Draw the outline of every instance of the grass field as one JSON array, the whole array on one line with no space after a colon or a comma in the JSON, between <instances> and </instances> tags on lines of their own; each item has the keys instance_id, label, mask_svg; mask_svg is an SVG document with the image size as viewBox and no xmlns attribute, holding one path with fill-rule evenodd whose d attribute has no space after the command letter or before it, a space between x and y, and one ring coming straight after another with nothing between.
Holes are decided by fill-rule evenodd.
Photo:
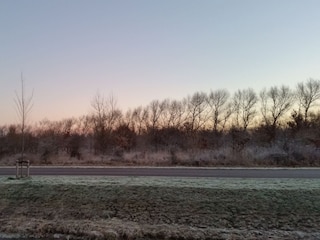
<instances>
[{"instance_id":1,"label":"grass field","mask_svg":"<svg viewBox=\"0 0 320 240\"><path fill-rule=\"evenodd\" d=\"M320 239L320 180L284 179L246 179L176 178L134 177L35 177L28 179L18 180L0 177L0 233L12 236L52 239L269 239Z\"/></svg>"}]
</instances>

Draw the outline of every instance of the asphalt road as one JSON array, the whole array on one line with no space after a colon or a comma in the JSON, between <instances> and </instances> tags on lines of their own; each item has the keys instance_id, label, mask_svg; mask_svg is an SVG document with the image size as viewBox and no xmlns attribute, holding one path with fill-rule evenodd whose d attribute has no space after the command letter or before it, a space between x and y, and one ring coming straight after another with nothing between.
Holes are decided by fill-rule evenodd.
<instances>
[{"instance_id":1,"label":"asphalt road","mask_svg":"<svg viewBox=\"0 0 320 240\"><path fill-rule=\"evenodd\" d=\"M66 176L156 176L179 177L202 177L237 178L320 178L320 169L267 169L248 169L234 168L230 169L208 168L185 168L179 167L175 168L147 167L137 167L133 168L129 167L108 167L104 168L90 167L30 167L30 175L37 176L43 175L48 176L57 176L61 175ZM13 166L12 168L7 167L0 167L0 175L15 176L16 170Z\"/></svg>"}]
</instances>

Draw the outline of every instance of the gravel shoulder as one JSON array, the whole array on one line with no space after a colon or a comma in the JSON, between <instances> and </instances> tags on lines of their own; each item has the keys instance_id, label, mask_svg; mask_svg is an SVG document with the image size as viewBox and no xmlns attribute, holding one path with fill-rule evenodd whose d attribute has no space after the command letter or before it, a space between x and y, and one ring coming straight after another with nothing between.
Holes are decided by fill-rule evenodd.
<instances>
[{"instance_id":1,"label":"gravel shoulder","mask_svg":"<svg viewBox=\"0 0 320 240\"><path fill-rule=\"evenodd\" d=\"M33 177L29 179L17 180L6 177L0 177L0 232L9 236L16 236L28 238L65 239L267 239L320 239L320 180L314 179L234 179L143 177Z\"/></svg>"}]
</instances>

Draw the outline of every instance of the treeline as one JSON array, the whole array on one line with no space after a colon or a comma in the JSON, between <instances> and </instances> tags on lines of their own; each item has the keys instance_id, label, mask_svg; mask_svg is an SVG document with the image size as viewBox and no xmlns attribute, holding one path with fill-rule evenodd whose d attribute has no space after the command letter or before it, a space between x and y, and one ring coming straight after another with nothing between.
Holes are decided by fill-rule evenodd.
<instances>
[{"instance_id":1,"label":"treeline","mask_svg":"<svg viewBox=\"0 0 320 240\"><path fill-rule=\"evenodd\" d=\"M181 100L154 100L146 106L141 106L124 112L117 107L116 99L112 96L106 98L98 93L91 102L92 112L79 118L71 118L58 121L44 120L25 129L25 151L31 153L38 154L44 162L51 156L64 152L72 157L81 158L83 151L98 155L113 153L120 154L125 151L136 150L145 150L178 149L182 150L199 149L216 149L224 145L229 146L231 150L239 152L249 144L255 144L266 145L278 141L286 142L291 141L298 141L318 146L320 135L320 114L318 110L318 105L320 97L320 80L309 79L298 84L294 90L286 86L277 86L263 89L258 93L249 88L237 91L231 95L228 91L223 89L207 92L197 92ZM21 127L18 125L0 126L0 158L21 152Z\"/></svg>"}]
</instances>

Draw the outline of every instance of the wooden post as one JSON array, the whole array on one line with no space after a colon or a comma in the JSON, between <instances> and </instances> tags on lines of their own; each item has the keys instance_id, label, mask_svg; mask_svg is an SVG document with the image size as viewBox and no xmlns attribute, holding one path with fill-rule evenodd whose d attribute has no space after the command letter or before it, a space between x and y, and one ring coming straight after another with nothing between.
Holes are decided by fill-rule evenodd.
<instances>
[{"instance_id":1,"label":"wooden post","mask_svg":"<svg viewBox=\"0 0 320 240\"><path fill-rule=\"evenodd\" d=\"M21 161L20 164L20 175L22 179L23 176L23 161Z\"/></svg>"},{"instance_id":2,"label":"wooden post","mask_svg":"<svg viewBox=\"0 0 320 240\"><path fill-rule=\"evenodd\" d=\"M27 177L29 177L30 170L29 172L30 161L28 160L27 160Z\"/></svg>"},{"instance_id":3,"label":"wooden post","mask_svg":"<svg viewBox=\"0 0 320 240\"><path fill-rule=\"evenodd\" d=\"M16 178L19 178L19 162L20 161L16 160Z\"/></svg>"}]
</instances>

